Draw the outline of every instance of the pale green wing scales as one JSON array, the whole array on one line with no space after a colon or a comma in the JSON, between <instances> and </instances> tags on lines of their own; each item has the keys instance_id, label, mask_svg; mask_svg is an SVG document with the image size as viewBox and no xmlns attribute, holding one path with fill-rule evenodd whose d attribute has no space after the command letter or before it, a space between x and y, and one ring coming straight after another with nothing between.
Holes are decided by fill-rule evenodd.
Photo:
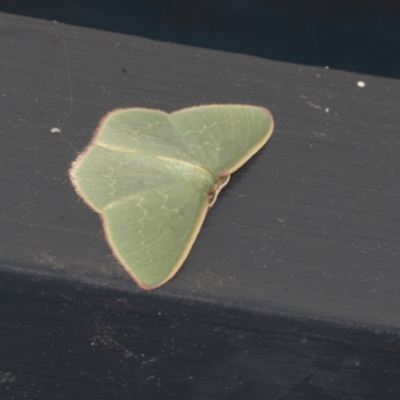
<instances>
[{"instance_id":1,"label":"pale green wing scales","mask_svg":"<svg viewBox=\"0 0 400 400\"><path fill-rule=\"evenodd\" d=\"M128 268L133 264L132 274L137 281L142 283L143 287L150 288L159 286L173 276L186 258L200 229L207 212L207 193L210 187L210 180L208 176L198 174L196 182L192 179L176 179L175 185L157 190L154 194L149 192L118 204L105 210L106 229L109 239Z\"/></svg>"},{"instance_id":2,"label":"pale green wing scales","mask_svg":"<svg viewBox=\"0 0 400 400\"><path fill-rule=\"evenodd\" d=\"M169 118L169 114L162 111L137 108L132 109L127 109L117 110L107 115L103 120L101 124L101 128L98 132L97 143L108 147L114 149L125 151L131 151L145 154L149 154L187 161L192 163L185 141L181 139L172 125Z\"/></svg>"},{"instance_id":3,"label":"pale green wing scales","mask_svg":"<svg viewBox=\"0 0 400 400\"><path fill-rule=\"evenodd\" d=\"M77 191L86 202L102 216L107 239L115 255L130 274L142 288L149 289L158 287L173 277L185 260L197 236L209 208L213 205L220 190L227 182L230 174L241 166L264 145L272 133L273 121L269 111L259 107L235 105L213 105L188 108L169 114L158 110L136 109L117 110L107 115L102 121L91 143L73 164L70 173L72 181Z\"/></svg>"},{"instance_id":4,"label":"pale green wing scales","mask_svg":"<svg viewBox=\"0 0 400 400\"><path fill-rule=\"evenodd\" d=\"M144 288L154 287L167 280L174 272L182 257L186 257L205 217L208 205L208 192L212 189L214 180L208 172L186 162L163 160L145 154L112 150L96 144L84 158L75 174L75 179L78 187L83 188L84 198L94 209L102 214L108 240L114 252L136 281Z\"/></svg>"},{"instance_id":5,"label":"pale green wing scales","mask_svg":"<svg viewBox=\"0 0 400 400\"><path fill-rule=\"evenodd\" d=\"M217 176L231 174L239 168L261 148L265 145L272 133L273 125L271 114L265 108L240 105L227 105L215 106L211 105L180 110L171 114L170 118L180 137L184 138L191 151L191 159Z\"/></svg>"}]
</instances>

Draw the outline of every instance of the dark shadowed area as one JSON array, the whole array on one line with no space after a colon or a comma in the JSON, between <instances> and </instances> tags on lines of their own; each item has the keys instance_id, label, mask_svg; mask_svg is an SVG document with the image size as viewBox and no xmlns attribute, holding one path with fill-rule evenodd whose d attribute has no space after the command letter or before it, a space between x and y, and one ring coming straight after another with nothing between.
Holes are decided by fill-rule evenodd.
<instances>
[{"instance_id":1,"label":"dark shadowed area","mask_svg":"<svg viewBox=\"0 0 400 400\"><path fill-rule=\"evenodd\" d=\"M0 4L0 11L62 22L70 24L140 36L157 40L253 55L275 60L319 66L395 78L400 78L400 2L396 0L255 0L89 0L52 1L40 0L3 0Z\"/></svg>"}]
</instances>

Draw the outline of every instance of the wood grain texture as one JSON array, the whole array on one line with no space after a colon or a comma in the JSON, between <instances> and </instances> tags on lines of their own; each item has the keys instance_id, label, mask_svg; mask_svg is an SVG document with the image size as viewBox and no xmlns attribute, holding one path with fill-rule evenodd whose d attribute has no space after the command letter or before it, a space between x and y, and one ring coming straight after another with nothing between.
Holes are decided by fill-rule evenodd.
<instances>
[{"instance_id":1,"label":"wood grain texture","mask_svg":"<svg viewBox=\"0 0 400 400\"><path fill-rule=\"evenodd\" d=\"M164 399L169 382L176 382L169 395L197 399L263 398L267 386L273 388L270 399L319 398L339 399L376 398L397 399L400 392L399 379L400 275L399 257L400 81L264 60L252 57L149 41L145 39L63 25L57 23L1 14L0 101L0 268L4 315L2 330L8 355L0 366L9 398L17 398L26 387L43 391L62 381L75 397L107 399L118 393L125 399L140 387L140 398ZM176 278L164 287L147 295L139 290L112 255L104 239L100 219L76 195L68 179L69 164L88 143L103 114L117 107L147 107L170 111L207 103L242 103L268 107L274 116L276 129L268 145L235 175L207 218L191 254ZM146 368L142 362L139 338L149 337ZM87 353L86 361L68 358L68 350ZM158 313L169 313L159 328L160 337L156 337ZM27 350L14 359L10 350L23 347ZM210 344L209 353L189 351ZM213 355L223 361L212 371ZM178 362L176 375L171 368L170 360ZM366 82L365 89L357 86L358 79ZM167 347L153 347L158 340ZM160 370L169 376L160 379ZM50 132L56 126L62 133Z\"/></svg>"}]
</instances>

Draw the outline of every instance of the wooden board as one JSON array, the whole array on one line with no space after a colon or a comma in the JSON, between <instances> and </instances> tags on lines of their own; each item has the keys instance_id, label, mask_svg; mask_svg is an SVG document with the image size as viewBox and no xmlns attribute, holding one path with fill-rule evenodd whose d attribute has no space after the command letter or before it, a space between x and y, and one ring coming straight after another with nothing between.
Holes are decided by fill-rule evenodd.
<instances>
[{"instance_id":1,"label":"wooden board","mask_svg":"<svg viewBox=\"0 0 400 400\"><path fill-rule=\"evenodd\" d=\"M203 399L264 398L267 389L271 399L314 398L398 398L400 392L399 295L400 272L399 259L400 81L269 61L258 58L176 45L0 13L1 24L0 49L1 112L0 143L0 259L3 355L0 367L0 389L11 398L39 398L56 390L58 398L123 398L164 399L170 397ZM235 175L212 210L185 265L174 280L158 290L146 294L135 285L114 258L104 239L99 217L78 198L68 179L69 164L89 141L101 117L111 109L138 106L171 110L208 103L245 103L268 107L275 117L276 131L266 148ZM365 81L363 89L356 82Z\"/></svg>"}]
</instances>

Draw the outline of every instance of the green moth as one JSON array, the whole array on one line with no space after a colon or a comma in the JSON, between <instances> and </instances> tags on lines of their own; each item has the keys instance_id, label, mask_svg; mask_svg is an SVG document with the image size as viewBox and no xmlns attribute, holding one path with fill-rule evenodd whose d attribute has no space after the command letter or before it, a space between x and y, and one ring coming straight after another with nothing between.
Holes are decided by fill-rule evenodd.
<instances>
[{"instance_id":1,"label":"green moth","mask_svg":"<svg viewBox=\"0 0 400 400\"><path fill-rule=\"evenodd\" d=\"M228 183L231 174L235 172L266 144L273 131L273 118L268 110L261 107L242 105L205 105L179 110L169 114L159 110L139 108L117 109L107 114L102 120L91 142L72 164L70 176L75 189L88 205L101 215L107 240L114 254L141 288L153 289L164 284L175 275L189 254L209 209L213 206L221 189Z\"/></svg>"}]
</instances>

